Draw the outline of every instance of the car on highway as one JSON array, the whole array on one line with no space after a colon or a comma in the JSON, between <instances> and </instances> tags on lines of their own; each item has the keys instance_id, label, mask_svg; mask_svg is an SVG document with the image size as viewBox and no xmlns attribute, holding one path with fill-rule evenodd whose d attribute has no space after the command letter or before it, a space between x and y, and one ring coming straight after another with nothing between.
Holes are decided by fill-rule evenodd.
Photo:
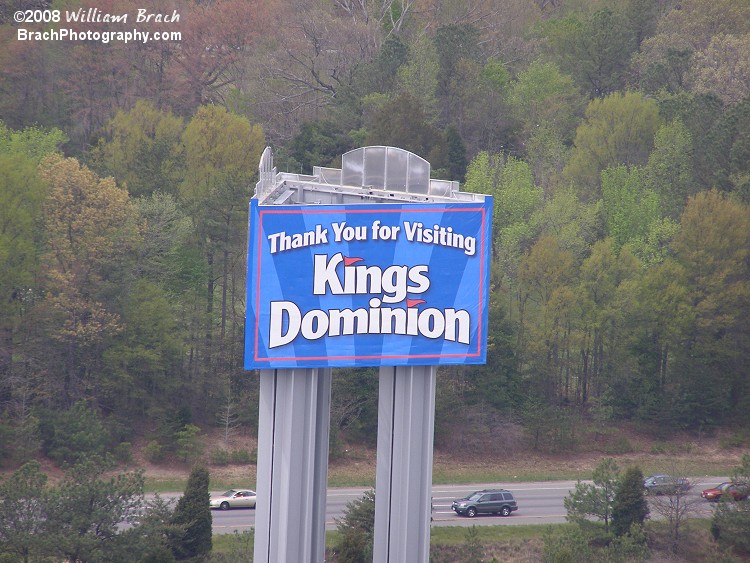
<instances>
[{"instance_id":1,"label":"car on highway","mask_svg":"<svg viewBox=\"0 0 750 563\"><path fill-rule=\"evenodd\" d=\"M687 492L691 487L689 480L682 477L677 477L666 474L658 474L647 477L644 481L644 489L646 494L651 495L672 495Z\"/></svg>"},{"instance_id":2,"label":"car on highway","mask_svg":"<svg viewBox=\"0 0 750 563\"><path fill-rule=\"evenodd\" d=\"M479 514L499 514L503 516L508 516L514 511L518 510L518 505L513 495L510 491L503 489L484 489L486 490L477 491L461 499L454 500L452 504L452 508L457 514L466 516L471 518Z\"/></svg>"},{"instance_id":3,"label":"car on highway","mask_svg":"<svg viewBox=\"0 0 750 563\"><path fill-rule=\"evenodd\" d=\"M738 501L747 499L750 495L750 484L746 483L730 482L723 482L715 487L703 490L701 494L702 498L711 501L718 502L726 494L733 500Z\"/></svg>"},{"instance_id":4,"label":"car on highway","mask_svg":"<svg viewBox=\"0 0 750 563\"><path fill-rule=\"evenodd\" d=\"M255 508L256 504L256 492L246 489L230 489L222 494L210 499L210 509L228 510L234 508Z\"/></svg>"}]
</instances>

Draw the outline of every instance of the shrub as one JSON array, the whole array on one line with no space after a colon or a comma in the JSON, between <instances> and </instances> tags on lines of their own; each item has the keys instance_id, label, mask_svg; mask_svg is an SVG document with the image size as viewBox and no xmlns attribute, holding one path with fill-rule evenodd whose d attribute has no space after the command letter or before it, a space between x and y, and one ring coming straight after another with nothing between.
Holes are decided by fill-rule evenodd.
<instances>
[{"instance_id":1,"label":"shrub","mask_svg":"<svg viewBox=\"0 0 750 563\"><path fill-rule=\"evenodd\" d=\"M251 463L251 454L248 450L244 449L236 449L231 452L230 457L232 464L245 465ZM257 460L257 449L255 453Z\"/></svg>"},{"instance_id":2,"label":"shrub","mask_svg":"<svg viewBox=\"0 0 750 563\"><path fill-rule=\"evenodd\" d=\"M193 424L187 424L181 431L176 432L176 454L179 459L186 462L197 459L202 452L202 447L198 436L201 432L199 427Z\"/></svg>"},{"instance_id":3,"label":"shrub","mask_svg":"<svg viewBox=\"0 0 750 563\"><path fill-rule=\"evenodd\" d=\"M580 528L575 528L567 529L561 533L555 534L551 526L544 535L543 559L544 563L577 563L581 561L592 561L592 551L587 539Z\"/></svg>"},{"instance_id":4,"label":"shrub","mask_svg":"<svg viewBox=\"0 0 750 563\"><path fill-rule=\"evenodd\" d=\"M213 451L210 456L211 462L214 465L225 466L230 463L230 454L226 449L220 448Z\"/></svg>"},{"instance_id":5,"label":"shrub","mask_svg":"<svg viewBox=\"0 0 750 563\"><path fill-rule=\"evenodd\" d=\"M113 454L117 462L124 464L130 463L132 460L132 444L128 442L122 442L114 448Z\"/></svg>"},{"instance_id":6,"label":"shrub","mask_svg":"<svg viewBox=\"0 0 750 563\"><path fill-rule=\"evenodd\" d=\"M144 455L149 462L154 464L158 464L164 461L165 456L165 452L163 446L156 441L152 440L144 447L143 452Z\"/></svg>"},{"instance_id":7,"label":"shrub","mask_svg":"<svg viewBox=\"0 0 750 563\"><path fill-rule=\"evenodd\" d=\"M343 518L337 521L337 529L341 536L341 542L337 545L338 556L337 560L341 563L355 563L372 560L375 510L375 493L373 489L364 493L363 497L347 503Z\"/></svg>"},{"instance_id":8,"label":"shrub","mask_svg":"<svg viewBox=\"0 0 750 563\"><path fill-rule=\"evenodd\" d=\"M740 430L733 433L729 436L719 438L719 444L722 449L740 448L744 447L750 443L750 430Z\"/></svg>"}]
</instances>

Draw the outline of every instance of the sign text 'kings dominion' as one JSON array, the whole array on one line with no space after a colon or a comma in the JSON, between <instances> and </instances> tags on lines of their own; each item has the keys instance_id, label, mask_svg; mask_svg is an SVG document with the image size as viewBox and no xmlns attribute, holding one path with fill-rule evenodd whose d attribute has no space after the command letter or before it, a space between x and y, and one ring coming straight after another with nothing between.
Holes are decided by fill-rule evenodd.
<instances>
[{"instance_id":1,"label":"sign text 'kings dominion'","mask_svg":"<svg viewBox=\"0 0 750 563\"><path fill-rule=\"evenodd\" d=\"M250 203L245 369L471 364L485 364L491 235L492 200L489 196L483 202L457 203L260 206L255 199Z\"/></svg>"}]
</instances>

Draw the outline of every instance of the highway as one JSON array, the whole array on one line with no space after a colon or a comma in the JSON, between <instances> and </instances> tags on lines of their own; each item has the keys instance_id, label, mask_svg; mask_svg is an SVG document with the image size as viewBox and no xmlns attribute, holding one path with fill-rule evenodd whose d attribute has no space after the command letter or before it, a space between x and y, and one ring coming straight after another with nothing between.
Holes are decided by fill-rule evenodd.
<instances>
[{"instance_id":1,"label":"highway","mask_svg":"<svg viewBox=\"0 0 750 563\"><path fill-rule=\"evenodd\" d=\"M549 524L565 522L566 512L562 501L575 486L576 481L550 481L546 482L512 483L497 483L458 485L434 485L433 490L433 526L511 525L528 524ZM472 518L458 516L451 509L451 504L454 499L461 498L474 491L488 488L505 488L513 492L520 508L509 517L491 516L479 516ZM227 511L213 510L213 534L229 533L246 530L254 526L255 518L255 509L236 509ZM368 488L329 488L327 498L326 529L331 530L336 529L336 518L342 518L347 503L360 497ZM707 517L711 514L710 504L699 498L701 490L727 479L724 477L706 477L694 480L694 484L688 496L691 500L695 500L699 515Z\"/></svg>"}]
</instances>

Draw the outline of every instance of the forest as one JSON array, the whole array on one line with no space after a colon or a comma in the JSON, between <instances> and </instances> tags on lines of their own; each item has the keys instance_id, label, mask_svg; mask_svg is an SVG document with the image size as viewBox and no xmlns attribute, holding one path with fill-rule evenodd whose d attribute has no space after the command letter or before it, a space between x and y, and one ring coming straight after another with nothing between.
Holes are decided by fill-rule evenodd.
<instances>
[{"instance_id":1,"label":"forest","mask_svg":"<svg viewBox=\"0 0 750 563\"><path fill-rule=\"evenodd\" d=\"M218 427L227 439L241 427L250 432L257 426L258 375L243 370L247 214L262 150L271 145L278 170L310 174L313 165L339 167L342 153L367 145L399 146L431 161L433 177L459 181L462 190L494 195L491 299L487 365L442 367L438 373L435 447L469 448L486 432L512 425L538 450L573 449L580 420L611 428L627 421L657 436L727 430L738 445L750 445L750 4L745 0L145 0L136 3L110 0L0 0L0 466L8 470L42 455L58 463L73 462L84 451L113 451L128 460L128 444L147 444L150 459L190 458L191 438ZM143 30L180 32L167 41L129 42L19 40L19 29L42 30L59 24L19 23L10 15L18 9L73 11L94 6L103 14L178 13L179 21L139 24ZM377 372L373 369L334 372L331 456L348 441L373 445L377 427ZM69 28L119 31L126 24L67 22Z\"/></svg>"}]
</instances>

